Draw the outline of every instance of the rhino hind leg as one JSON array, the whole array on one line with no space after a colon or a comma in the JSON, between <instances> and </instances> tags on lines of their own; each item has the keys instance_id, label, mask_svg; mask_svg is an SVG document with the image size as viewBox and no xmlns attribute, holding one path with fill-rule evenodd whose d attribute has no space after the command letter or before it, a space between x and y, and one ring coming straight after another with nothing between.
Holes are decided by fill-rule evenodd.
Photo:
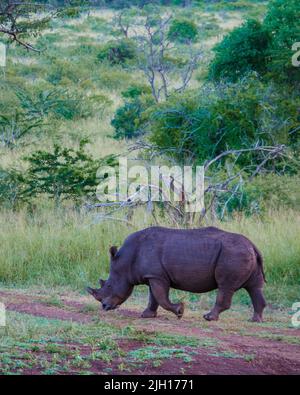
<instances>
[{"instance_id":1,"label":"rhino hind leg","mask_svg":"<svg viewBox=\"0 0 300 395\"><path fill-rule=\"evenodd\" d=\"M253 305L254 311L253 315L250 321L255 322L262 322L263 320L262 316L264 308L266 307L266 302L263 293L262 288L246 288L246 289L250 296Z\"/></svg>"},{"instance_id":2,"label":"rhino hind leg","mask_svg":"<svg viewBox=\"0 0 300 395\"><path fill-rule=\"evenodd\" d=\"M149 288L149 300L147 308L145 309L141 315L142 318L155 318L157 315L157 310L159 305L153 294L153 293L150 287Z\"/></svg>"},{"instance_id":3,"label":"rhino hind leg","mask_svg":"<svg viewBox=\"0 0 300 395\"><path fill-rule=\"evenodd\" d=\"M156 280L151 280L149 281L151 289L152 292L154 297L160 306L166 310L173 312L178 318L182 318L184 311L184 304L182 303L172 303L169 299L169 285L168 285L164 282L154 279Z\"/></svg>"},{"instance_id":4,"label":"rhino hind leg","mask_svg":"<svg viewBox=\"0 0 300 395\"><path fill-rule=\"evenodd\" d=\"M235 291L223 289L218 289L218 291L215 305L211 311L203 316L206 320L211 321L217 321L220 313L230 308L232 299L234 292Z\"/></svg>"}]
</instances>

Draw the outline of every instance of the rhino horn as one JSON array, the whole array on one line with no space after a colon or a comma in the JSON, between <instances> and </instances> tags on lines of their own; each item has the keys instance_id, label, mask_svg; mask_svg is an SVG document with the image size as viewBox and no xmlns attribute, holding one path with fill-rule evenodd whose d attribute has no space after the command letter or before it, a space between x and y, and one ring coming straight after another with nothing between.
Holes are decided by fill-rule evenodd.
<instances>
[{"instance_id":1,"label":"rhino horn","mask_svg":"<svg viewBox=\"0 0 300 395\"><path fill-rule=\"evenodd\" d=\"M96 293L96 289L90 288L92 287L87 287L86 290L88 293L95 297Z\"/></svg>"},{"instance_id":2,"label":"rhino horn","mask_svg":"<svg viewBox=\"0 0 300 395\"><path fill-rule=\"evenodd\" d=\"M103 287L105 283L105 280L104 280L100 278L99 281L100 286Z\"/></svg>"}]
</instances>

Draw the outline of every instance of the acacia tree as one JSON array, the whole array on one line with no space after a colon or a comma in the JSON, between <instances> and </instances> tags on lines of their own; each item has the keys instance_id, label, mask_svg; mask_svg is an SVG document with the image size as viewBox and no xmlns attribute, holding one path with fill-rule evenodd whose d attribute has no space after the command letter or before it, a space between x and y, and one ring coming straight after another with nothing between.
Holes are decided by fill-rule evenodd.
<instances>
[{"instance_id":1,"label":"acacia tree","mask_svg":"<svg viewBox=\"0 0 300 395\"><path fill-rule=\"evenodd\" d=\"M26 1L1 0L0 5L0 36L4 37L11 41L19 44L29 50L38 51L32 44L28 42L29 38L38 34L41 30L47 26L55 10L50 6L30 0ZM42 11L48 11L48 12L41 14Z\"/></svg>"},{"instance_id":2,"label":"acacia tree","mask_svg":"<svg viewBox=\"0 0 300 395\"><path fill-rule=\"evenodd\" d=\"M75 11L79 13L83 6L91 2L85 2L82 0L64 0L60 2L59 1L29 0L24 1L10 0L0 0L0 38L2 37L7 39L11 42L15 42L28 50L39 52L39 50L30 43L30 38L37 36L41 31L49 26L51 19L58 17L62 17L69 14L73 15Z\"/></svg>"},{"instance_id":3,"label":"acacia tree","mask_svg":"<svg viewBox=\"0 0 300 395\"><path fill-rule=\"evenodd\" d=\"M167 99L171 93L184 91L187 87L197 66L202 56L202 51L194 47L192 41L186 41L185 44L180 46L172 40L169 34L170 28L172 21L172 14L164 17L147 13L140 23L133 29L132 38L136 41L138 58L138 68L144 73L151 88L152 94L156 102Z\"/></svg>"}]
</instances>

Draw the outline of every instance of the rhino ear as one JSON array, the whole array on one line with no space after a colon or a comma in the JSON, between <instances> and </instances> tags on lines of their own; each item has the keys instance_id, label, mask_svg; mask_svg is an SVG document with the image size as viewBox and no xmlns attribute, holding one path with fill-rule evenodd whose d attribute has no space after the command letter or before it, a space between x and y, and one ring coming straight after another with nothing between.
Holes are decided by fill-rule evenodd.
<instances>
[{"instance_id":1,"label":"rhino ear","mask_svg":"<svg viewBox=\"0 0 300 395\"><path fill-rule=\"evenodd\" d=\"M111 246L109 250L111 256L113 259L116 255L118 251L118 248L115 246Z\"/></svg>"},{"instance_id":2,"label":"rhino ear","mask_svg":"<svg viewBox=\"0 0 300 395\"><path fill-rule=\"evenodd\" d=\"M105 280L102 280L100 277L99 282L99 283L102 288L105 284Z\"/></svg>"}]
</instances>

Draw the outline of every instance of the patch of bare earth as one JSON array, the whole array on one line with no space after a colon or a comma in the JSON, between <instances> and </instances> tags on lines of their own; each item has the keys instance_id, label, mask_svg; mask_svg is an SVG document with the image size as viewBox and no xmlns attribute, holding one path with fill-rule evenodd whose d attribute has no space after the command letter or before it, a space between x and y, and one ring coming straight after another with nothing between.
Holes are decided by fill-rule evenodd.
<instances>
[{"instance_id":1,"label":"patch of bare earth","mask_svg":"<svg viewBox=\"0 0 300 395\"><path fill-rule=\"evenodd\" d=\"M179 320L163 312L155 319L140 319L137 310L123 309L108 313L93 311L85 311L86 304L84 299L80 301L67 297L61 297L59 306L54 306L47 304L47 298L42 295L34 296L12 291L0 291L0 300L5 303L7 309L36 316L62 320L72 321L84 324L90 323L100 316L101 321L121 328L128 325L147 333L160 332L194 337L205 343L206 339L214 339L219 346L212 348L203 346L198 347L192 361L185 362L175 357L160 360L160 367L154 367L152 362L143 361L142 363L125 370L120 370L121 358L109 363L99 360L92 361L90 371L95 374L125 374L129 373L134 374L300 374L300 345L277 340L256 337L253 327L254 336L244 336L240 334L229 332L217 326L212 322L208 329L195 327L190 317ZM296 329L286 328L281 329L269 327L262 327L258 326L257 331L273 334L278 334L299 337L300 331ZM125 352L142 348L145 344L135 340L126 340L121 339L118 346ZM23 370L25 374L34 374L40 371ZM81 353L90 352L90 350L79 349ZM76 374L76 370L70 373Z\"/></svg>"}]
</instances>

